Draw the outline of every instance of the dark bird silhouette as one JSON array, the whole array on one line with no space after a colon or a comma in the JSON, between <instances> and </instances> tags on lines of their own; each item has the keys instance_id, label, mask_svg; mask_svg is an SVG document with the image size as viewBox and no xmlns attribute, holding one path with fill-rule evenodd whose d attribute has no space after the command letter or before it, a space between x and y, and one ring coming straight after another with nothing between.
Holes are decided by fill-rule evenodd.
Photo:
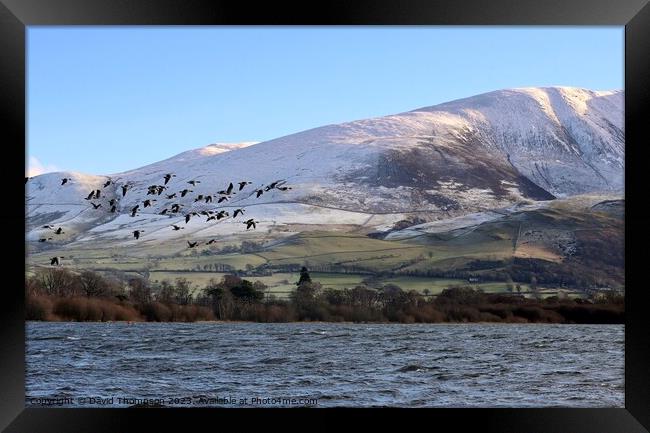
<instances>
[{"instance_id":1,"label":"dark bird silhouette","mask_svg":"<svg viewBox=\"0 0 650 433\"><path fill-rule=\"evenodd\" d=\"M247 230L251 228L251 225L255 230L256 228L256 223L260 222L259 221L255 221L252 219L250 219L242 223L247 225Z\"/></svg>"},{"instance_id":2,"label":"dark bird silhouette","mask_svg":"<svg viewBox=\"0 0 650 433\"><path fill-rule=\"evenodd\" d=\"M113 205L110 210L111 213L115 213L116 209L116 207L117 206Z\"/></svg>"},{"instance_id":3,"label":"dark bird silhouette","mask_svg":"<svg viewBox=\"0 0 650 433\"><path fill-rule=\"evenodd\" d=\"M228 195L230 195L233 189L233 184L234 183L230 182L228 187L227 190L226 189Z\"/></svg>"},{"instance_id":4,"label":"dark bird silhouette","mask_svg":"<svg viewBox=\"0 0 650 433\"><path fill-rule=\"evenodd\" d=\"M206 221L207 222L211 221L212 220L216 220L217 218L217 216L213 215L211 216L209 216Z\"/></svg>"},{"instance_id":5,"label":"dark bird silhouette","mask_svg":"<svg viewBox=\"0 0 650 433\"><path fill-rule=\"evenodd\" d=\"M172 193L174 194L166 195L167 200L168 199L172 199L176 197L176 193Z\"/></svg>"},{"instance_id":6,"label":"dark bird silhouette","mask_svg":"<svg viewBox=\"0 0 650 433\"><path fill-rule=\"evenodd\" d=\"M54 229L54 226L52 225L44 225L46 226L42 226L42 228L53 229Z\"/></svg>"},{"instance_id":7,"label":"dark bird silhouette","mask_svg":"<svg viewBox=\"0 0 650 433\"><path fill-rule=\"evenodd\" d=\"M234 212L233 217L237 217L239 213L240 214L243 215L245 211L246 210L239 208L241 209L236 209Z\"/></svg>"},{"instance_id":8,"label":"dark bird silhouette","mask_svg":"<svg viewBox=\"0 0 650 433\"><path fill-rule=\"evenodd\" d=\"M257 193L256 198L258 198L262 195L264 191L261 189L256 190Z\"/></svg>"},{"instance_id":9,"label":"dark bird silhouette","mask_svg":"<svg viewBox=\"0 0 650 433\"><path fill-rule=\"evenodd\" d=\"M188 245L188 248L193 248L197 246L198 245L198 241L194 242L187 241Z\"/></svg>"},{"instance_id":10,"label":"dark bird silhouette","mask_svg":"<svg viewBox=\"0 0 650 433\"><path fill-rule=\"evenodd\" d=\"M112 182L111 180L107 180L104 184L103 186L104 188L108 187L111 183Z\"/></svg>"},{"instance_id":11,"label":"dark bird silhouette","mask_svg":"<svg viewBox=\"0 0 650 433\"><path fill-rule=\"evenodd\" d=\"M114 199L110 199L109 201L109 205L112 206L114 206L116 204L116 200Z\"/></svg>"},{"instance_id":12,"label":"dark bird silhouette","mask_svg":"<svg viewBox=\"0 0 650 433\"><path fill-rule=\"evenodd\" d=\"M247 184L251 184L252 183L247 181L243 181L238 183L239 185L239 191L241 191Z\"/></svg>"},{"instance_id":13,"label":"dark bird silhouette","mask_svg":"<svg viewBox=\"0 0 650 433\"><path fill-rule=\"evenodd\" d=\"M50 265L55 266L59 266L60 264L60 263L59 259L66 258L63 256L58 256L50 259Z\"/></svg>"},{"instance_id":14,"label":"dark bird silhouette","mask_svg":"<svg viewBox=\"0 0 650 433\"><path fill-rule=\"evenodd\" d=\"M158 214L162 215L166 215L166 214L168 211L168 209L166 208L164 209Z\"/></svg>"},{"instance_id":15,"label":"dark bird silhouette","mask_svg":"<svg viewBox=\"0 0 650 433\"><path fill-rule=\"evenodd\" d=\"M181 227L176 225L172 225L172 229L175 231L177 231L185 228L183 227Z\"/></svg>"},{"instance_id":16,"label":"dark bird silhouette","mask_svg":"<svg viewBox=\"0 0 650 433\"><path fill-rule=\"evenodd\" d=\"M96 191L91 191L85 199L86 200L90 200L94 198L95 192Z\"/></svg>"},{"instance_id":17,"label":"dark bird silhouette","mask_svg":"<svg viewBox=\"0 0 650 433\"><path fill-rule=\"evenodd\" d=\"M137 212L139 208L139 204L137 205L136 206L132 208L131 213L131 217L135 217Z\"/></svg>"},{"instance_id":18,"label":"dark bird silhouette","mask_svg":"<svg viewBox=\"0 0 650 433\"><path fill-rule=\"evenodd\" d=\"M222 190L218 192L218 194L223 195L227 195L227 191L226 190Z\"/></svg>"},{"instance_id":19,"label":"dark bird silhouette","mask_svg":"<svg viewBox=\"0 0 650 433\"><path fill-rule=\"evenodd\" d=\"M193 190L191 190L185 189L181 191L181 197L185 197L186 194L190 192L193 192Z\"/></svg>"},{"instance_id":20,"label":"dark bird silhouette","mask_svg":"<svg viewBox=\"0 0 650 433\"><path fill-rule=\"evenodd\" d=\"M97 204L91 202L91 204L95 210L102 206L102 204L101 203Z\"/></svg>"},{"instance_id":21,"label":"dark bird silhouette","mask_svg":"<svg viewBox=\"0 0 650 433\"><path fill-rule=\"evenodd\" d=\"M61 234L65 234L65 233L61 227L59 227L59 228L55 230L55 234L59 235Z\"/></svg>"},{"instance_id":22,"label":"dark bird silhouette","mask_svg":"<svg viewBox=\"0 0 650 433\"><path fill-rule=\"evenodd\" d=\"M196 180L191 180L193 181L188 181L187 183L192 185L195 186L196 186L196 183L201 183L200 181Z\"/></svg>"},{"instance_id":23,"label":"dark bird silhouette","mask_svg":"<svg viewBox=\"0 0 650 433\"><path fill-rule=\"evenodd\" d=\"M293 188L289 187L277 187L275 188L281 191L285 191L290 190Z\"/></svg>"},{"instance_id":24,"label":"dark bird silhouette","mask_svg":"<svg viewBox=\"0 0 650 433\"><path fill-rule=\"evenodd\" d=\"M212 196L209 195L205 197L205 203L211 203L212 201Z\"/></svg>"},{"instance_id":25,"label":"dark bird silhouette","mask_svg":"<svg viewBox=\"0 0 650 433\"><path fill-rule=\"evenodd\" d=\"M226 196L222 196L224 197L220 197L218 201L218 203L220 203L224 201L228 201L228 197Z\"/></svg>"},{"instance_id":26,"label":"dark bird silhouette","mask_svg":"<svg viewBox=\"0 0 650 433\"><path fill-rule=\"evenodd\" d=\"M268 191L276 187L281 181L276 181L272 183L265 188L265 191Z\"/></svg>"},{"instance_id":27,"label":"dark bird silhouette","mask_svg":"<svg viewBox=\"0 0 650 433\"><path fill-rule=\"evenodd\" d=\"M168 188L164 186L159 186L161 185L157 186L157 195L161 195L164 190Z\"/></svg>"},{"instance_id":28,"label":"dark bird silhouette","mask_svg":"<svg viewBox=\"0 0 650 433\"><path fill-rule=\"evenodd\" d=\"M98 188L95 193L95 198L98 199L100 198L101 192Z\"/></svg>"},{"instance_id":29,"label":"dark bird silhouette","mask_svg":"<svg viewBox=\"0 0 650 433\"><path fill-rule=\"evenodd\" d=\"M180 207L182 207L182 205L180 204L173 204L171 208L172 213L178 213L180 211Z\"/></svg>"},{"instance_id":30,"label":"dark bird silhouette","mask_svg":"<svg viewBox=\"0 0 650 433\"><path fill-rule=\"evenodd\" d=\"M51 236L50 238L41 238L37 241L41 242L45 242L49 240L52 240Z\"/></svg>"},{"instance_id":31,"label":"dark bird silhouette","mask_svg":"<svg viewBox=\"0 0 650 433\"><path fill-rule=\"evenodd\" d=\"M135 230L134 232L133 230L133 235L136 240L139 239L141 231L142 232L144 232L144 230Z\"/></svg>"},{"instance_id":32,"label":"dark bird silhouette","mask_svg":"<svg viewBox=\"0 0 650 433\"><path fill-rule=\"evenodd\" d=\"M164 182L165 185L169 182L172 177L176 177L176 175L174 174L169 174L169 173L165 175L164 178L165 181Z\"/></svg>"},{"instance_id":33,"label":"dark bird silhouette","mask_svg":"<svg viewBox=\"0 0 650 433\"><path fill-rule=\"evenodd\" d=\"M128 185L123 185L122 188L122 195L125 196L129 187Z\"/></svg>"},{"instance_id":34,"label":"dark bird silhouette","mask_svg":"<svg viewBox=\"0 0 650 433\"><path fill-rule=\"evenodd\" d=\"M153 199L148 199L143 202L144 206L144 208L152 206L152 202L154 202L157 200Z\"/></svg>"},{"instance_id":35,"label":"dark bird silhouette","mask_svg":"<svg viewBox=\"0 0 650 433\"><path fill-rule=\"evenodd\" d=\"M186 224L190 221L191 217L193 214L194 213L190 213L186 215L185 216L185 222Z\"/></svg>"},{"instance_id":36,"label":"dark bird silhouette","mask_svg":"<svg viewBox=\"0 0 650 433\"><path fill-rule=\"evenodd\" d=\"M216 239L212 239L206 243L208 244L209 245L216 242Z\"/></svg>"},{"instance_id":37,"label":"dark bird silhouette","mask_svg":"<svg viewBox=\"0 0 650 433\"><path fill-rule=\"evenodd\" d=\"M226 211L221 210L216 216L217 216L217 220L219 220L224 217L229 216L229 213Z\"/></svg>"},{"instance_id":38,"label":"dark bird silhouette","mask_svg":"<svg viewBox=\"0 0 650 433\"><path fill-rule=\"evenodd\" d=\"M194 202L197 202L203 200L204 196L201 194L200 194L195 198Z\"/></svg>"},{"instance_id":39,"label":"dark bird silhouette","mask_svg":"<svg viewBox=\"0 0 650 433\"><path fill-rule=\"evenodd\" d=\"M61 185L65 185L67 182L71 180L71 178L62 178L61 181Z\"/></svg>"}]
</instances>

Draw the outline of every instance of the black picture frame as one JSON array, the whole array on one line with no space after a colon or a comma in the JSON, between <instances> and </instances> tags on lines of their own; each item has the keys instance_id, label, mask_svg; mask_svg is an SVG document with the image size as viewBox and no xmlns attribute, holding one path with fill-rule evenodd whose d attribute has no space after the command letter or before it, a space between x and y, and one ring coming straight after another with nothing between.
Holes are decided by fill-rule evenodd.
<instances>
[{"instance_id":1,"label":"black picture frame","mask_svg":"<svg viewBox=\"0 0 650 433\"><path fill-rule=\"evenodd\" d=\"M626 279L630 288L626 294L625 353L625 408L453 409L302 409L282 410L256 409L251 412L216 409L60 409L25 408L24 260L20 266L19 251L25 252L24 236L17 227L25 223L24 208L9 206L25 199L21 190L25 153L26 27L38 25L209 25L272 24L337 25L625 25L626 196L643 198L647 183L644 169L647 164L646 115L650 99L650 7L645 0L553 0L544 2L528 0L492 0L396 1L384 0L250 3L242 1L161 0L0 0L0 100L4 155L9 159L3 166L3 205L0 218L6 252L4 270L11 277L4 285L0 304L1 314L0 428L7 432L120 432L136 430L139 423L145 423L147 432L172 428L217 430L227 425L248 430L252 418L262 422L263 428L279 425L283 429L335 428L344 424L339 414L353 415L368 428L393 420L399 426L416 421L434 430L443 425L452 426L452 431L513 432L596 432L600 433L647 432L650 427L650 328L648 321L648 289L644 287L644 247L648 245L647 224L642 200L628 200L626 212Z\"/></svg>"}]
</instances>

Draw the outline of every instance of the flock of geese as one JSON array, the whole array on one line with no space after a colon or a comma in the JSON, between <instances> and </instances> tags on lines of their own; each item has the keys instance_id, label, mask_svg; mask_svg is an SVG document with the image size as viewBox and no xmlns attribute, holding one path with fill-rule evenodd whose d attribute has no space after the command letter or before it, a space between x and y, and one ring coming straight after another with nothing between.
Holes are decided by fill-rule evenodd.
<instances>
[{"instance_id":1,"label":"flock of geese","mask_svg":"<svg viewBox=\"0 0 650 433\"><path fill-rule=\"evenodd\" d=\"M212 203L214 198L217 203L227 202L236 194L253 182L247 181L236 182L238 189L235 193L235 185L231 181L226 188L212 195L198 194L194 199L193 204L199 202L206 203ZM224 210L204 210L199 212L191 211L184 215L186 225L194 217L202 215L208 218L204 222L217 221L230 216L229 212ZM267 192L272 190L287 191L292 187L285 186L286 180L278 180L254 190L250 195L255 194L257 199ZM168 173L163 176L163 185L154 184L147 187L147 195L159 196L168 189L167 184L176 174ZM97 210L102 207L102 203L95 202L103 197L101 189L91 190L84 199L90 202L93 209ZM158 214L164 215L181 213L181 209L184 205L180 203L173 203L169 208L165 207ZM176 199L179 194L181 198L195 191L185 188L181 190L164 196L169 200ZM119 200L112 198L105 203L109 213L116 213ZM250 218L241 222L246 226L246 230L256 229L256 224L260 222ZM41 228L52 230L55 235L65 234L62 227L56 228L52 225L46 225ZM133 188L133 184L128 182L121 186L122 197L126 196L127 192ZM147 198L142 203L142 208L153 207L157 199ZM58 256L50 259L50 266L60 266L60 260L65 256ZM136 217L141 207L139 203L130 210L130 217ZM239 208L234 210L232 218L236 218L240 215L244 216L245 208ZM137 241L146 230L139 229L132 232L133 236ZM187 241L187 248L194 248L200 245L199 241ZM71 183L72 178L66 177L61 179L61 186ZM174 231L182 230L185 228L173 223L170 228ZM195 186L201 182L197 180L189 180L188 185ZM46 242L53 239L52 237L39 238L38 242ZM106 188L114 182L109 178L102 187ZM205 245L210 245L216 242L216 239L210 239ZM25 183L31 178L25 177Z\"/></svg>"}]
</instances>

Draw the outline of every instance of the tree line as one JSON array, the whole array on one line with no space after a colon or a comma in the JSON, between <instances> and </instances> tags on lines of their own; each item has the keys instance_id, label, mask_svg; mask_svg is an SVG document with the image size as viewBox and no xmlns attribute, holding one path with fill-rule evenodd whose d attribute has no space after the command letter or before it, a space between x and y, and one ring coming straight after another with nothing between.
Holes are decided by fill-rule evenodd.
<instances>
[{"instance_id":1,"label":"tree line","mask_svg":"<svg viewBox=\"0 0 650 433\"><path fill-rule=\"evenodd\" d=\"M202 287L197 287L184 278L152 284L143 278L120 279L90 271L74 272L64 268L49 268L40 270L26 279L26 320L101 321L191 321L210 320L271 322L307 321L428 323L447 322L570 323L624 323L624 297L613 292L590 299L571 299L562 296L529 298L515 294L489 294L470 286L455 286L447 288L434 298L425 296L415 291L406 291L394 284L375 284L371 278L365 284L346 289L327 289L312 279L307 269L302 267L295 289L288 300L275 298L261 281L252 282L237 275L224 275L220 280L212 279Z\"/></svg>"}]
</instances>

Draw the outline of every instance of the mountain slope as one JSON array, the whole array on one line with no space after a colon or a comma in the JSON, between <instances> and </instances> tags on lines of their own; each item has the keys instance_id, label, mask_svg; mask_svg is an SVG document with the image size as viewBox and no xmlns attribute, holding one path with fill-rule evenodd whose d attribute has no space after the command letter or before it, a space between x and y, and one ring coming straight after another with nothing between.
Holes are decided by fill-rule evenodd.
<instances>
[{"instance_id":1,"label":"mountain slope","mask_svg":"<svg viewBox=\"0 0 650 433\"><path fill-rule=\"evenodd\" d=\"M260 229L301 221L310 225L332 220L333 213L354 225L373 227L390 225L414 213L428 222L506 206L523 201L534 201L594 192L622 192L624 167L623 91L600 92L565 87L502 90L399 114L321 127L260 143L228 146L214 145L190 151L148 166L109 176L93 176L74 173L50 173L32 178L27 185L28 240L34 240L44 234L39 227L45 224L66 225L68 237L59 239L100 241L118 228L145 227L149 224L166 225L180 222L182 215L162 216L156 214L173 203L183 203L185 212L227 207L193 201L198 194L215 194L230 182L247 180L253 183L224 203L232 207L250 207L250 216L264 215ZM257 199L254 190L275 180L285 180L292 189L285 192L270 190ZM168 189L160 196L147 195L147 186L155 184L162 185L165 173L177 174L167 185ZM101 208L94 210L85 199L91 189L102 189ZM165 199L166 195L187 188L193 190L185 198ZM119 200L117 214L106 213L110 197ZM132 219L127 215L135 204L141 204L140 216ZM152 207L144 209L141 203L149 197L158 200ZM60 186L60 177L73 177L68 185ZM130 185L128 193L122 198L121 185ZM108 178L113 182L108 188L102 188ZM191 180L201 181L194 186L187 184ZM123 239L128 240L128 231L124 230ZM222 231L206 231L206 236ZM186 232L168 236L187 236Z\"/></svg>"}]
</instances>

